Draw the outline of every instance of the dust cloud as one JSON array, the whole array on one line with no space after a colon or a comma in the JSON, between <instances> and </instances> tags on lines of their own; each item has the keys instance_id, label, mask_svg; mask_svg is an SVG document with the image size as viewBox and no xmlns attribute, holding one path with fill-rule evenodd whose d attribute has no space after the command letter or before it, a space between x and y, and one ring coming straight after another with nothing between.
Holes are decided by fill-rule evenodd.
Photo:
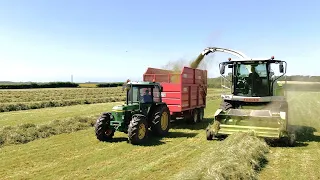
<instances>
[{"instance_id":1,"label":"dust cloud","mask_svg":"<svg viewBox=\"0 0 320 180\"><path fill-rule=\"evenodd\" d=\"M182 67L189 67L198 69L207 70L211 66L214 61L214 56L212 55L208 55L205 59L205 56L200 53L196 58L189 60L181 58L182 59L174 60L170 61L162 67L163 69L170 70L174 71L178 73L184 68Z\"/></svg>"}]
</instances>

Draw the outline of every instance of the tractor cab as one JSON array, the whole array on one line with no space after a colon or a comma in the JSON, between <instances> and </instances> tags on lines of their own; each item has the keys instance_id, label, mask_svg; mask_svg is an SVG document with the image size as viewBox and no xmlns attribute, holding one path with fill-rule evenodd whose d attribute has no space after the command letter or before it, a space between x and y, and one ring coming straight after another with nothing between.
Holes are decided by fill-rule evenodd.
<instances>
[{"instance_id":1,"label":"tractor cab","mask_svg":"<svg viewBox=\"0 0 320 180\"><path fill-rule=\"evenodd\" d=\"M285 69L283 64L287 62L279 60L274 60L274 56L270 59L261 59L241 60L231 61L231 57L228 61L220 63L220 72L222 76L224 76L225 66L232 69L231 80L231 93L236 96L253 97L266 97L275 95L275 84L276 80L283 76L285 73ZM274 75L274 70L270 67L275 64L279 64L279 71L281 74L277 79Z\"/></svg>"},{"instance_id":2,"label":"tractor cab","mask_svg":"<svg viewBox=\"0 0 320 180\"><path fill-rule=\"evenodd\" d=\"M147 115L149 112L153 104L161 103L162 102L161 97L162 86L158 83L148 82L128 82L126 85L127 94L126 103L127 106L133 106L140 110L142 114Z\"/></svg>"}]
</instances>

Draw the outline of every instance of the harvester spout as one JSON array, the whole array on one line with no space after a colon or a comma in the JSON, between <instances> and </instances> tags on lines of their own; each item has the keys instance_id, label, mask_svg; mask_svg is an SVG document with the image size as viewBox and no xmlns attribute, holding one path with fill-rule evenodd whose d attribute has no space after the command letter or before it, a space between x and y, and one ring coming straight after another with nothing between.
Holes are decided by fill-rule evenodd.
<instances>
[{"instance_id":1,"label":"harvester spout","mask_svg":"<svg viewBox=\"0 0 320 180\"><path fill-rule=\"evenodd\" d=\"M205 49L204 49L202 53L200 54L204 55L208 55L209 53L220 52L225 52L236 56L241 59L252 59L248 57L248 56L241 52L234 50L225 48L213 47L209 47Z\"/></svg>"}]
</instances>

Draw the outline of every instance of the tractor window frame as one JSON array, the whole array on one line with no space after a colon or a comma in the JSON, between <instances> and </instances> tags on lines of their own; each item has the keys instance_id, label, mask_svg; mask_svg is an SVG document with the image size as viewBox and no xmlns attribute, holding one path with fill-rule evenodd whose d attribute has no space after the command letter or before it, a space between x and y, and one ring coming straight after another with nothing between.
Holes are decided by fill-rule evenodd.
<instances>
[{"instance_id":1,"label":"tractor window frame","mask_svg":"<svg viewBox=\"0 0 320 180\"><path fill-rule=\"evenodd\" d=\"M128 92L128 97L127 104L140 103L154 103L161 102L161 89L159 86L151 85L132 85L131 84L130 89ZM150 90L149 91L149 95L151 96L151 101L145 102L143 100L143 98L142 98L146 89ZM155 91L157 95L155 97ZM134 98L131 98L132 97Z\"/></svg>"}]
</instances>

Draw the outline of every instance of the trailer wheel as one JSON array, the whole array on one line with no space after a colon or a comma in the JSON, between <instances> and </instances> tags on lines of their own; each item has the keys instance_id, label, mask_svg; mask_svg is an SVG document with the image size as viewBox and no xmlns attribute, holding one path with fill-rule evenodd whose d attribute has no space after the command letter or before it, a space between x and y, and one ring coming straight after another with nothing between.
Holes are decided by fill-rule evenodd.
<instances>
[{"instance_id":1,"label":"trailer wheel","mask_svg":"<svg viewBox=\"0 0 320 180\"><path fill-rule=\"evenodd\" d=\"M203 120L204 118L204 108L200 108L199 111L199 117L198 118L199 122Z\"/></svg>"},{"instance_id":2,"label":"trailer wheel","mask_svg":"<svg viewBox=\"0 0 320 180\"><path fill-rule=\"evenodd\" d=\"M95 128L95 133L98 140L103 141L111 140L114 135L114 130L110 128L110 121L111 113L103 113L97 120L94 126Z\"/></svg>"},{"instance_id":3,"label":"trailer wheel","mask_svg":"<svg viewBox=\"0 0 320 180\"><path fill-rule=\"evenodd\" d=\"M171 120L170 112L167 106L163 105L156 108L154 112L154 113L151 120L152 120L152 124L151 129L154 134L160 136L165 136L167 135L171 125L170 124L170 118Z\"/></svg>"},{"instance_id":4,"label":"trailer wheel","mask_svg":"<svg viewBox=\"0 0 320 180\"><path fill-rule=\"evenodd\" d=\"M198 109L194 109L192 112L187 115L187 121L192 124L195 124L199 122L199 113Z\"/></svg>"},{"instance_id":5,"label":"trailer wheel","mask_svg":"<svg viewBox=\"0 0 320 180\"><path fill-rule=\"evenodd\" d=\"M142 115L134 115L131 121L130 122L128 129L128 137L129 143L134 144L134 145L141 144L145 142L147 138L148 126L146 118Z\"/></svg>"}]
</instances>

